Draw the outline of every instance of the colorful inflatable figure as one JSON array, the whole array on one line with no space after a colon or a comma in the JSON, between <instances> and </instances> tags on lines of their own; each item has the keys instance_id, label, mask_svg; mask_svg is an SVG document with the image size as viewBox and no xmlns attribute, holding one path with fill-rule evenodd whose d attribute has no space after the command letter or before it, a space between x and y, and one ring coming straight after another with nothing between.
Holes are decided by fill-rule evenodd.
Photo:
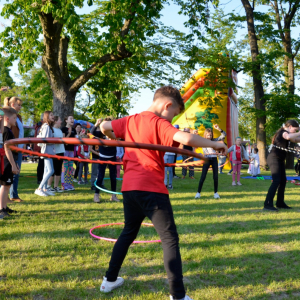
<instances>
[{"instance_id":1,"label":"colorful inflatable figure","mask_svg":"<svg viewBox=\"0 0 300 300\"><path fill-rule=\"evenodd\" d=\"M83 127L81 128L89 129L93 127L95 125L87 121L81 120L75 120L74 118L74 124L78 123Z\"/></svg>"}]
</instances>

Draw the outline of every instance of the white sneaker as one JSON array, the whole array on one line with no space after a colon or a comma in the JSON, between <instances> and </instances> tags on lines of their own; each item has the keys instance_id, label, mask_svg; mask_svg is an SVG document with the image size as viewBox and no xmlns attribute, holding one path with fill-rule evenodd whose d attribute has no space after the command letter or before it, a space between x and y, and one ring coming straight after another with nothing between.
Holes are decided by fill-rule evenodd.
<instances>
[{"instance_id":1,"label":"white sneaker","mask_svg":"<svg viewBox=\"0 0 300 300\"><path fill-rule=\"evenodd\" d=\"M232 176L232 173L227 173L227 175Z\"/></svg>"},{"instance_id":2,"label":"white sneaker","mask_svg":"<svg viewBox=\"0 0 300 300\"><path fill-rule=\"evenodd\" d=\"M49 196L41 190L37 189L36 189L34 193L34 194L44 197Z\"/></svg>"},{"instance_id":3,"label":"white sneaker","mask_svg":"<svg viewBox=\"0 0 300 300\"><path fill-rule=\"evenodd\" d=\"M220 199L220 197L218 193L216 193L218 192L214 193L214 198L216 199Z\"/></svg>"},{"instance_id":4,"label":"white sneaker","mask_svg":"<svg viewBox=\"0 0 300 300\"><path fill-rule=\"evenodd\" d=\"M180 299L181 300L193 300L193 299L186 295L184 298ZM170 300L174 300L172 295L171 297L170 295Z\"/></svg>"},{"instance_id":5,"label":"white sneaker","mask_svg":"<svg viewBox=\"0 0 300 300\"><path fill-rule=\"evenodd\" d=\"M106 293L110 292L114 289L119 287L124 284L124 279L120 277L117 277L117 280L114 282L108 282L106 277L103 277L103 281L100 288L100 291Z\"/></svg>"},{"instance_id":6,"label":"white sneaker","mask_svg":"<svg viewBox=\"0 0 300 300\"><path fill-rule=\"evenodd\" d=\"M195 199L200 199L201 194L198 192L197 192L195 196Z\"/></svg>"},{"instance_id":7,"label":"white sneaker","mask_svg":"<svg viewBox=\"0 0 300 300\"><path fill-rule=\"evenodd\" d=\"M238 180L237 185L241 186L242 185Z\"/></svg>"},{"instance_id":8,"label":"white sneaker","mask_svg":"<svg viewBox=\"0 0 300 300\"><path fill-rule=\"evenodd\" d=\"M55 195L55 193L48 190L43 190L43 191L46 195L53 196Z\"/></svg>"},{"instance_id":9,"label":"white sneaker","mask_svg":"<svg viewBox=\"0 0 300 300\"><path fill-rule=\"evenodd\" d=\"M77 183L79 181L77 179L73 179L73 182Z\"/></svg>"},{"instance_id":10,"label":"white sneaker","mask_svg":"<svg viewBox=\"0 0 300 300\"><path fill-rule=\"evenodd\" d=\"M234 180L232 183L232 186L236 186L236 182Z\"/></svg>"}]
</instances>

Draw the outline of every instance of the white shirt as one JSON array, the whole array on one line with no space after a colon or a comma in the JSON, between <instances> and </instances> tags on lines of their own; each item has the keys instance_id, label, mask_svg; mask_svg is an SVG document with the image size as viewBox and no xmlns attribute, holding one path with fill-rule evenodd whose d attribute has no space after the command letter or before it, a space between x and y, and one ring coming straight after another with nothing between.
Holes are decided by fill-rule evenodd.
<instances>
[{"instance_id":1,"label":"white shirt","mask_svg":"<svg viewBox=\"0 0 300 300\"><path fill-rule=\"evenodd\" d=\"M64 144L54 144L55 150L55 152L56 154L61 153L65 153L65 149ZM53 127L54 133L54 137L58 138L62 138L63 136L63 134L60 128L57 128Z\"/></svg>"}]
</instances>

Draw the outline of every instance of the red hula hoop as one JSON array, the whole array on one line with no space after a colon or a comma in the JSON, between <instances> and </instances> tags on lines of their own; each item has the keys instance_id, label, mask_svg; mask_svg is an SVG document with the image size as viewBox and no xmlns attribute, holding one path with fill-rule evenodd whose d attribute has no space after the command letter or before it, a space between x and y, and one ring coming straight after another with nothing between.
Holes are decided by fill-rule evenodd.
<instances>
[{"instance_id":1,"label":"red hula hoop","mask_svg":"<svg viewBox=\"0 0 300 300\"><path fill-rule=\"evenodd\" d=\"M104 224L93 227L89 232L91 236L97 239L113 242L116 242L117 240L118 239L107 238L99 236L96 235L92 233L93 230L98 228L110 226L115 225L124 225L124 223L112 223L108 224ZM134 241L133 243L139 244L140 243L157 243L162 241L160 240L151 240L147 241ZM142 223L142 225L149 226L153 227L154 225L150 223Z\"/></svg>"},{"instance_id":2,"label":"red hula hoop","mask_svg":"<svg viewBox=\"0 0 300 300\"><path fill-rule=\"evenodd\" d=\"M13 145L30 143L35 144L39 143L54 144L67 144L76 145L80 144L93 145L102 145L115 147L136 148L143 149L166 152L171 152L188 156L191 156L200 159L199 161L188 163L182 163L164 164L169 167L176 166L176 167L197 166L202 165L207 159L201 154L196 153L188 150L165 146L142 143L137 143L121 141L111 140L86 139L76 138L21 138L19 139L14 139L10 140L5 143L12 151L25 153L42 157L76 161L83 162L102 164L122 165L124 163L120 162L104 161L87 159L75 158L45 154L29 150L19 148Z\"/></svg>"}]
</instances>

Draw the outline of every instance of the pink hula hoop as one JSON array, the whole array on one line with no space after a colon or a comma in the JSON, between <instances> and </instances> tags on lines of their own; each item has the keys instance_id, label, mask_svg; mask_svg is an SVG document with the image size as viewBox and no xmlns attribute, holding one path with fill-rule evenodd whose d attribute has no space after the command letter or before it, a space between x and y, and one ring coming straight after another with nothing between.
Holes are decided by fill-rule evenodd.
<instances>
[{"instance_id":1,"label":"pink hula hoop","mask_svg":"<svg viewBox=\"0 0 300 300\"><path fill-rule=\"evenodd\" d=\"M109 224L104 224L93 227L89 232L91 236L97 239L103 240L111 242L115 242L118 240L116 239L108 238L95 235L94 233L93 235L93 230L98 228L110 226L115 225L124 225L124 223L111 223ZM160 240L151 240L147 241L134 241L133 243L137 244L142 243L158 243L162 241ZM153 227L154 225L150 223L142 223L142 225L149 226Z\"/></svg>"}]
</instances>

